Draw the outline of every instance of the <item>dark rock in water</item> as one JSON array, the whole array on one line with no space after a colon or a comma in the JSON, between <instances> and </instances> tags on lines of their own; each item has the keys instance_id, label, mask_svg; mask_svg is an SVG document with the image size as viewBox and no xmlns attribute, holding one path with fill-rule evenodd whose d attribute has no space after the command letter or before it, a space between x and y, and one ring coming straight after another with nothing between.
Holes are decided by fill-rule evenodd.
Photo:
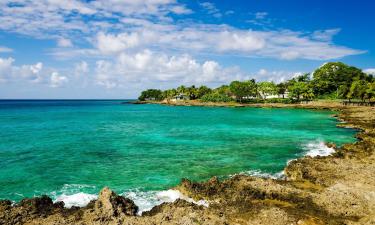
<instances>
[{"instance_id":1,"label":"dark rock in water","mask_svg":"<svg viewBox=\"0 0 375 225\"><path fill-rule=\"evenodd\" d=\"M101 190L98 199L95 203L94 209L98 215L105 217L111 218L112 216L117 217L123 214L130 216L135 216L138 211L138 208L132 200L123 197L118 195L111 190L107 187L106 187Z\"/></svg>"}]
</instances>

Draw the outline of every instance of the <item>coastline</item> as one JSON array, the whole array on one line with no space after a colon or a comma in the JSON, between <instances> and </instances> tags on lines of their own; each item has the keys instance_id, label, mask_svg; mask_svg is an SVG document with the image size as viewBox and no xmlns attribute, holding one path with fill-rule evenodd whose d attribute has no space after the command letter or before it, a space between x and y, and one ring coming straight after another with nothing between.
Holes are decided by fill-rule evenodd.
<instances>
[{"instance_id":1,"label":"coastline","mask_svg":"<svg viewBox=\"0 0 375 225\"><path fill-rule=\"evenodd\" d=\"M287 165L284 170L286 180L279 180L241 175L237 175L225 180L220 181L215 177L206 182L196 183L184 179L175 189L196 201L203 199L210 203L210 207L199 206L193 203L178 199L175 203L164 203L139 217L134 213L136 206L131 200L118 196L107 189L101 192L97 201L93 201L87 207L66 209L59 203L54 204L46 198L37 198L24 200L14 206L7 201L0 201L0 224L26 223L35 224L75 224L79 223L100 224L161 224L226 224L362 224L375 222L375 181L370 179L375 171L374 163L375 129L375 107L345 107L338 103L318 104L314 102L310 104L254 104L250 105L238 104L209 104L186 102L172 105L224 107L262 107L320 109L326 109L338 111L338 119L346 122L338 125L361 130L357 135L358 141L341 147L332 156L316 157L305 157L294 160ZM147 102L147 104L167 104L159 102Z\"/></svg>"}]
</instances>

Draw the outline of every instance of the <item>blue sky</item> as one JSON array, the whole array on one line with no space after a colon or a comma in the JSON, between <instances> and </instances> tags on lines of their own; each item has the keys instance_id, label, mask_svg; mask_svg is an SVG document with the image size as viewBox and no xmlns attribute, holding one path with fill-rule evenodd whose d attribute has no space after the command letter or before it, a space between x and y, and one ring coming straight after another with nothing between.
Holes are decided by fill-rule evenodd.
<instances>
[{"instance_id":1,"label":"blue sky","mask_svg":"<svg viewBox=\"0 0 375 225\"><path fill-rule=\"evenodd\" d=\"M83 1L77 0L64 1L54 0L5 0L0 2L0 98L136 98L141 90L148 88L170 88L181 84L188 85L206 85L213 87L235 80L244 80L252 78L279 82L305 72L310 72L324 63L331 61L341 61L358 67L369 73L375 73L375 33L373 28L375 20L374 1L281 1L251 0L247 1L233 0L229 1L127 0L120 1L112 0Z\"/></svg>"}]
</instances>

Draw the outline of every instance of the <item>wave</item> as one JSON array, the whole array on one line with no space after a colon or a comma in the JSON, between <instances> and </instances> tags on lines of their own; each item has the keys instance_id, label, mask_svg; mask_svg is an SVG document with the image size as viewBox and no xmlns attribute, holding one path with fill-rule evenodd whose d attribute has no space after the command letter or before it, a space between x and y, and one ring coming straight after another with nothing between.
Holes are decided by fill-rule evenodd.
<instances>
[{"instance_id":1,"label":"wave","mask_svg":"<svg viewBox=\"0 0 375 225\"><path fill-rule=\"evenodd\" d=\"M142 191L138 189L134 189L122 193L122 196L133 200L139 208L138 214L140 215L144 212L150 210L154 207L163 203L170 203L175 201L178 199L182 199L195 204L207 207L210 206L208 202L204 200L196 201L184 195L180 192L172 189L161 191ZM84 207L91 201L97 199L97 195L84 192L81 190L91 190L90 193L96 190L95 186L72 184L74 185L64 185L62 189L59 193L61 193L60 195L56 195L56 193L50 193L56 201L64 201L65 207L70 208L73 206ZM305 155L313 157L318 156L327 156L333 153L335 150L329 147L321 140L316 140L302 145L302 147L305 151ZM240 172L239 174L266 178L279 179L284 178L284 170L277 173L267 173L260 170L250 170L248 171ZM288 164L295 159L287 161ZM231 177L237 175L237 174L228 176Z\"/></svg>"},{"instance_id":2,"label":"wave","mask_svg":"<svg viewBox=\"0 0 375 225\"><path fill-rule=\"evenodd\" d=\"M302 147L305 152L305 156L309 156L313 157L320 156L326 156L330 155L335 152L335 149L327 146L324 141L318 140L316 140L302 145ZM265 178L280 179L284 178L285 176L284 171L281 171L277 173L267 173L260 170L251 170L237 173L241 175L246 175ZM291 162L297 159L291 159L287 161L287 165ZM234 174L229 176L232 177L237 174Z\"/></svg>"},{"instance_id":3,"label":"wave","mask_svg":"<svg viewBox=\"0 0 375 225\"><path fill-rule=\"evenodd\" d=\"M153 207L159 205L163 203L170 203L175 201L178 199L182 199L195 204L200 205L207 207L210 205L207 201L203 200L196 201L184 195L180 192L176 190L171 189L163 191L142 191L135 189L135 190L124 192L122 195L125 197L132 199L139 208L138 214L140 215L143 212L151 210Z\"/></svg>"},{"instance_id":4,"label":"wave","mask_svg":"<svg viewBox=\"0 0 375 225\"><path fill-rule=\"evenodd\" d=\"M282 171L275 173L267 173L260 170L251 170L242 172L232 175L228 176L231 177L232 177L236 175L247 175L252 176L265 178L280 179L284 177L284 171Z\"/></svg>"},{"instance_id":5,"label":"wave","mask_svg":"<svg viewBox=\"0 0 375 225\"><path fill-rule=\"evenodd\" d=\"M207 207L210 205L207 201L203 200L196 201L184 195L180 192L176 190L171 189L162 191L142 191L135 189L122 193L121 195L134 201L134 202L139 208L138 214L141 215L143 212L151 210L153 207L159 205L163 203L172 203L178 199L182 199L195 204L200 205ZM92 186L80 185L65 185L62 189L62 194L58 195L54 191L51 195L55 202L63 201L66 208L70 208L74 206L82 207L86 206L89 202L98 198L98 195L81 192L73 193L74 192L81 188L86 188Z\"/></svg>"},{"instance_id":6,"label":"wave","mask_svg":"<svg viewBox=\"0 0 375 225\"><path fill-rule=\"evenodd\" d=\"M50 193L50 195L54 201L55 202L60 201L64 202L64 204L66 208L70 208L73 206L83 207L87 205L90 201L97 199L98 196L95 194L90 194L86 192L96 192L97 189L96 186L81 184L64 184L62 188L58 192L54 192Z\"/></svg>"},{"instance_id":7,"label":"wave","mask_svg":"<svg viewBox=\"0 0 375 225\"><path fill-rule=\"evenodd\" d=\"M333 148L328 147L323 141L319 140L311 142L310 142L302 146L302 148L306 151L305 155L308 156L314 157L319 156L326 156L330 155L335 152L335 149Z\"/></svg>"},{"instance_id":8,"label":"wave","mask_svg":"<svg viewBox=\"0 0 375 225\"><path fill-rule=\"evenodd\" d=\"M70 208L73 206L83 207L87 205L90 201L97 199L98 196L97 195L80 192L75 194L69 195L63 194L58 196L55 200L55 202L57 201L63 201L66 208Z\"/></svg>"}]
</instances>

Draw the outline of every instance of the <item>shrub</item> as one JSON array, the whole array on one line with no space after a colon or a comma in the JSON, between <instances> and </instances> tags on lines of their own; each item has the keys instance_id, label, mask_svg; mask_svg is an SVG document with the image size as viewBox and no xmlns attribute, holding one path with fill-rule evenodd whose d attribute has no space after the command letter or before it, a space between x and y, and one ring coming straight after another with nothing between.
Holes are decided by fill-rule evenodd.
<instances>
[{"instance_id":1,"label":"shrub","mask_svg":"<svg viewBox=\"0 0 375 225\"><path fill-rule=\"evenodd\" d=\"M233 99L226 95L220 94L216 92L212 93L210 93L203 96L202 95L201 101L206 102L229 102L233 101Z\"/></svg>"}]
</instances>

